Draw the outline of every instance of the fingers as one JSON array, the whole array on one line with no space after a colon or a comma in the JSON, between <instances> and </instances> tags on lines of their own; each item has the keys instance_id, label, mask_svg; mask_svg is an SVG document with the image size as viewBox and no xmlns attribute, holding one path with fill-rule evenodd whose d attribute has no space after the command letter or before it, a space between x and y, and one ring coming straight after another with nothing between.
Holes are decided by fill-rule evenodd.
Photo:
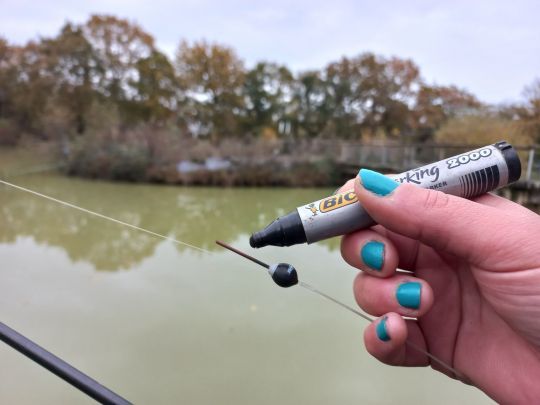
<instances>
[{"instance_id":1,"label":"fingers","mask_svg":"<svg viewBox=\"0 0 540 405\"><path fill-rule=\"evenodd\" d=\"M532 217L537 217L538 214L525 207L505 198L491 193L488 193L475 198L472 200L478 203L496 208L500 210L512 211L521 216Z\"/></svg>"},{"instance_id":2,"label":"fingers","mask_svg":"<svg viewBox=\"0 0 540 405\"><path fill-rule=\"evenodd\" d=\"M408 340L425 350L425 344L423 336L416 322L411 320L405 320L396 313L389 313L376 320L367 327L364 332L364 341L366 348L369 353L380 361L386 364L398 366L428 366L429 360L426 355L411 349L405 342Z\"/></svg>"},{"instance_id":3,"label":"fingers","mask_svg":"<svg viewBox=\"0 0 540 405\"><path fill-rule=\"evenodd\" d=\"M355 179L349 179L344 185L335 190L336 191L332 194L334 195L345 191L354 190L354 187Z\"/></svg>"},{"instance_id":4,"label":"fingers","mask_svg":"<svg viewBox=\"0 0 540 405\"><path fill-rule=\"evenodd\" d=\"M480 196L476 197L472 200L481 204L490 206L501 209L507 209L512 206L517 205L517 204L507 199L491 193L487 193Z\"/></svg>"},{"instance_id":5,"label":"fingers","mask_svg":"<svg viewBox=\"0 0 540 405\"><path fill-rule=\"evenodd\" d=\"M373 230L364 230L343 236L341 243L341 252L343 257L347 263L354 267L362 270L376 277L388 277L394 274L399 260L397 251L393 243L388 238Z\"/></svg>"},{"instance_id":6,"label":"fingers","mask_svg":"<svg viewBox=\"0 0 540 405\"><path fill-rule=\"evenodd\" d=\"M364 273L359 273L354 282L354 296L359 306L366 312L375 316L379 316L388 312L395 312L401 315L412 317L417 317L426 313L431 307L433 303L433 292L430 286L423 280L410 276L402 274L397 274L394 276L386 279L376 278Z\"/></svg>"},{"instance_id":7,"label":"fingers","mask_svg":"<svg viewBox=\"0 0 540 405\"><path fill-rule=\"evenodd\" d=\"M437 191L424 189L408 184L399 184L393 180L376 172L362 169L355 183L355 191L360 202L374 220L389 230L422 242L436 249L460 256L476 264L485 263L487 252L499 252L510 253L508 244L505 243L507 228L520 230L509 215L497 208L483 205Z\"/></svg>"}]
</instances>

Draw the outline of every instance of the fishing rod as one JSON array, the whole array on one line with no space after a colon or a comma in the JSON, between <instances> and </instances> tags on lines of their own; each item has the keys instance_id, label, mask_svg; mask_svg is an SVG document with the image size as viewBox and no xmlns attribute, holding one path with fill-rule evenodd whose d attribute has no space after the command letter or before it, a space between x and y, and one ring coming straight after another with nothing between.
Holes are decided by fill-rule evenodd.
<instances>
[{"instance_id":1,"label":"fishing rod","mask_svg":"<svg viewBox=\"0 0 540 405\"><path fill-rule=\"evenodd\" d=\"M110 405L127 405L131 403L90 377L21 334L0 321L0 339L5 343L59 377L95 400L103 404Z\"/></svg>"}]
</instances>

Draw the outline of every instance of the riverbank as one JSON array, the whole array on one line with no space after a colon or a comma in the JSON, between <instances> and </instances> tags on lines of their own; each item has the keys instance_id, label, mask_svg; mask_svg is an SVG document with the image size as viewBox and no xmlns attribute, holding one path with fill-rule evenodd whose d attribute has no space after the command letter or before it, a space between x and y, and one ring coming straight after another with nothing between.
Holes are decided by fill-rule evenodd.
<instances>
[{"instance_id":1,"label":"riverbank","mask_svg":"<svg viewBox=\"0 0 540 405\"><path fill-rule=\"evenodd\" d=\"M84 139L73 142L63 149L62 156L65 162L65 172L69 175L87 178L121 181L204 186L237 186L330 187L338 185L345 179L335 152L328 147L328 142L300 142L289 143L281 140L260 138L230 139L220 141L200 140L173 135L167 132L148 133L143 131L132 131L125 133L110 133L102 134L90 142Z\"/></svg>"},{"instance_id":2,"label":"riverbank","mask_svg":"<svg viewBox=\"0 0 540 405\"><path fill-rule=\"evenodd\" d=\"M68 176L121 182L166 184L188 186L261 187L334 187L342 184L345 174L341 172L339 164L327 154L321 152L321 148L306 147L307 152L301 156L295 156L291 153L281 153L285 147L280 143L265 141L246 143L231 141L215 144L205 141L194 142L183 140L174 145L168 145L159 149L144 142L145 147L123 143L109 143L99 148L82 147L77 142L63 145L57 142L39 142L31 140L20 143L18 146L0 146L0 173L3 178L50 171L58 171Z\"/></svg>"},{"instance_id":3,"label":"riverbank","mask_svg":"<svg viewBox=\"0 0 540 405\"><path fill-rule=\"evenodd\" d=\"M239 186L336 187L355 175L360 167L370 168L386 173L398 173L468 151L484 145L400 142L396 140L368 140L363 142L326 138L277 139L272 137L241 137L218 140L196 139L166 130L151 131L140 128L132 130L100 132L91 137L81 137L63 146L62 153L67 174L81 177L120 181L211 186ZM523 163L529 166L531 147L519 151ZM540 168L537 162L532 161L531 167Z\"/></svg>"},{"instance_id":4,"label":"riverbank","mask_svg":"<svg viewBox=\"0 0 540 405\"><path fill-rule=\"evenodd\" d=\"M380 143L365 144L324 140L299 140L288 142L269 139L229 140L218 143L202 140L164 138L153 134L151 138L139 133L136 137L118 139L113 137L105 138L98 144L89 145L80 141L62 145L57 142L25 142L16 147L0 147L0 172L3 178L49 171L59 171L68 176L117 182L223 187L337 187L356 175L359 165L386 173L396 173L472 149L476 146L442 145L427 145ZM535 150L519 148L523 171L522 181L497 192L521 204L536 207L540 204L538 188L540 172Z\"/></svg>"}]
</instances>

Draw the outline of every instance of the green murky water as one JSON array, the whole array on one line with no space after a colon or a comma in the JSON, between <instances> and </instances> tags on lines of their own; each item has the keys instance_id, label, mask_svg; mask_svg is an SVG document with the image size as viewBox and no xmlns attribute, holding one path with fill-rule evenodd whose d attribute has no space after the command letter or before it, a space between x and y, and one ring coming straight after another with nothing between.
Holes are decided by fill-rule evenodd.
<instances>
[{"instance_id":1,"label":"green murky water","mask_svg":"<svg viewBox=\"0 0 540 405\"><path fill-rule=\"evenodd\" d=\"M56 175L27 175L13 178L15 183L210 250L211 254L194 251L1 185L0 191L0 319L136 403L161 404L242 404L475 403L490 402L481 392L426 369L402 369L383 366L366 353L362 343L363 320L300 288L281 289L273 284L262 269L214 245L217 238L249 251L248 234L299 203L312 200L332 190L298 189L218 189L119 184L72 179ZM0 403L34 404L91 403L85 396L8 347L0 344ZM300 270L300 278L353 305L351 285L356 272L341 260L337 240L326 243L288 248L268 248L255 252L263 261L291 261Z\"/></svg>"}]
</instances>

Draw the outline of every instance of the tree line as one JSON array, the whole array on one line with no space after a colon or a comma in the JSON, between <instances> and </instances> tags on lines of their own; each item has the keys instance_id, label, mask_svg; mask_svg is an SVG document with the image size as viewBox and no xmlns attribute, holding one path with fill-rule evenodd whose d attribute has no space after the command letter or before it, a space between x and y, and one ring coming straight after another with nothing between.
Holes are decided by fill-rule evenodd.
<instances>
[{"instance_id":1,"label":"tree line","mask_svg":"<svg viewBox=\"0 0 540 405\"><path fill-rule=\"evenodd\" d=\"M430 84L423 80L419 68L412 60L365 53L331 62L321 69L295 73L283 65L262 61L249 69L232 48L214 43L181 41L172 60L157 48L153 37L136 23L109 15L94 15L82 24L66 23L55 37L32 40L23 45L11 44L0 38L0 143L16 142L21 133L48 139L88 137L99 130L114 127L121 131L144 125L153 128L168 128L183 136L213 140L249 137L285 138L338 138L359 140L379 137L419 142L438 140L446 141L473 134L470 130L480 128L493 132L492 126L514 132L528 142L538 142L540 138L540 81L533 82L526 90L525 101L519 104L494 107L484 104L469 92L452 85L446 86Z\"/></svg>"}]
</instances>

